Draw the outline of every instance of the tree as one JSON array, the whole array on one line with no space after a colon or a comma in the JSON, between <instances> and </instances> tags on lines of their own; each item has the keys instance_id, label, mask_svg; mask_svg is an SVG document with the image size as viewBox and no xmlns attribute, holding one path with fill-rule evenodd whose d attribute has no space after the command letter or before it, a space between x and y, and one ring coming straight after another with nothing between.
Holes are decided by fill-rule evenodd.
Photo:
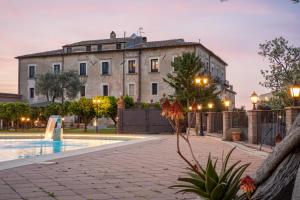
<instances>
[{"instance_id":1,"label":"tree","mask_svg":"<svg viewBox=\"0 0 300 200\"><path fill-rule=\"evenodd\" d=\"M0 118L1 118L7 121L5 122L13 121L15 130L16 130L19 128L19 124L21 117L29 117L30 115L30 108L28 104L27 103L19 102L10 102L8 103L1 103L0 106Z\"/></svg>"},{"instance_id":2,"label":"tree","mask_svg":"<svg viewBox=\"0 0 300 200\"><path fill-rule=\"evenodd\" d=\"M84 97L83 96L80 100L71 102L69 107L70 113L71 113L80 117L81 117L82 120L85 126L84 125L84 130L86 133L87 129L87 125L96 115L93 103L91 99L88 99Z\"/></svg>"},{"instance_id":3,"label":"tree","mask_svg":"<svg viewBox=\"0 0 300 200\"><path fill-rule=\"evenodd\" d=\"M111 119L112 119L115 124L117 123L116 119L117 115L117 101L115 97L113 96L99 96L94 99L99 100L100 100L100 103L98 104L94 104L94 108L95 112L96 113L98 117L107 117Z\"/></svg>"},{"instance_id":4,"label":"tree","mask_svg":"<svg viewBox=\"0 0 300 200\"><path fill-rule=\"evenodd\" d=\"M60 75L48 72L46 74L42 74L37 76L36 85L36 93L39 95L45 96L48 102L50 101L54 102L57 97L59 97L60 93L61 93L59 81L59 76Z\"/></svg>"},{"instance_id":5,"label":"tree","mask_svg":"<svg viewBox=\"0 0 300 200\"><path fill-rule=\"evenodd\" d=\"M288 89L289 85L296 81L296 82L300 82L300 48L289 45L288 41L282 37L280 37L259 45L260 50L258 54L268 59L270 64L268 70L261 70L261 73L265 80L265 81L259 84L265 87L271 89L274 96L275 101L283 106L288 106L293 104L288 95Z\"/></svg>"},{"instance_id":6,"label":"tree","mask_svg":"<svg viewBox=\"0 0 300 200\"><path fill-rule=\"evenodd\" d=\"M218 97L218 93L216 93L216 80L210 80L210 84L208 86L200 88L195 85L194 80L197 76L203 74L204 69L203 64L198 56L195 55L195 53L183 53L182 56L177 57L171 65L174 69L175 73L168 73L166 78L163 78L164 81L169 84L169 86L175 90L175 93L171 97L175 97L183 105L187 105L187 108L194 100L198 100L206 104L210 101L212 101L215 103L219 103L220 101Z\"/></svg>"},{"instance_id":7,"label":"tree","mask_svg":"<svg viewBox=\"0 0 300 200\"><path fill-rule=\"evenodd\" d=\"M42 74L37 77L36 87L36 91L37 93L46 97L47 101L51 101L50 100L54 103L56 98L60 98L62 103L64 103L65 98L73 99L76 98L82 84L79 77L78 72L74 71L71 70L71 71L56 73L47 72L46 74Z\"/></svg>"},{"instance_id":8,"label":"tree","mask_svg":"<svg viewBox=\"0 0 300 200\"><path fill-rule=\"evenodd\" d=\"M69 72L64 72L60 73L59 79L61 90L60 98L61 96L61 102L64 103L64 99L65 99L64 95L66 95L67 98L72 99L76 98L77 95L80 90L80 88L82 84L80 81L79 77L78 72L74 71L67 71Z\"/></svg>"}]
</instances>

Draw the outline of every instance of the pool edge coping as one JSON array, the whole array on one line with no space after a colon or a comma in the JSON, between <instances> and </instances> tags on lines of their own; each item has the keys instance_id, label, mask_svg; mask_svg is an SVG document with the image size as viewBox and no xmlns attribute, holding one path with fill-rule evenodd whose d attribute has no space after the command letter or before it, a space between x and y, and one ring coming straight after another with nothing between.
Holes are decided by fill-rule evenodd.
<instances>
[{"instance_id":1,"label":"pool edge coping","mask_svg":"<svg viewBox=\"0 0 300 200\"><path fill-rule=\"evenodd\" d=\"M126 141L110 144L100 145L102 146L91 147L80 149L63 152L62 152L55 154L49 154L37 157L28 158L11 160L2 162L0 162L0 171L3 170L19 167L27 165L36 164L41 164L44 162L52 160L60 159L73 156L76 156L88 153L110 149L120 147L151 141L160 139L162 137L156 136L143 136L143 138L134 139Z\"/></svg>"}]
</instances>

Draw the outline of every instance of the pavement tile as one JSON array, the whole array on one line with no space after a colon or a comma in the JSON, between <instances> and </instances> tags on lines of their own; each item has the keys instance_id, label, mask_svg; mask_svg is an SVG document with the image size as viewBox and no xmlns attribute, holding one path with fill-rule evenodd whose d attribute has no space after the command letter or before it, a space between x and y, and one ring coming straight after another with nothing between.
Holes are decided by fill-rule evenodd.
<instances>
[{"instance_id":1,"label":"pavement tile","mask_svg":"<svg viewBox=\"0 0 300 200\"><path fill-rule=\"evenodd\" d=\"M19 199L22 197L29 200L46 200L50 199L63 200L106 200L110 199L123 200L144 200L153 199L158 200L195 199L194 194L175 194L176 190L167 188L170 186L176 184L178 176L182 176L185 171L186 164L180 158L176 152L176 140L175 136L162 136L161 139L138 144L131 145L65 158L55 160L57 164L49 166L38 165L36 164L0 171L0 200ZM202 165L206 164L207 157L210 151L214 158L221 158L222 152L228 152L232 147L225 143L209 137L192 137L191 139L194 151ZM252 163L245 174L252 174L261 163L263 159L261 158L236 149L232 156L230 163L240 160ZM184 155L189 155L188 149L183 149ZM220 169L220 163L216 166Z\"/></svg>"}]
</instances>

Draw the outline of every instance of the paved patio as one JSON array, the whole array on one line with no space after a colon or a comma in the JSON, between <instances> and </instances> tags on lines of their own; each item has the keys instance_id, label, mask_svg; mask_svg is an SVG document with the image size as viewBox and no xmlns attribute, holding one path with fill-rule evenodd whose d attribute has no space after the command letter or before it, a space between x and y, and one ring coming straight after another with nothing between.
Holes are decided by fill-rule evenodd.
<instances>
[{"instance_id":1,"label":"paved patio","mask_svg":"<svg viewBox=\"0 0 300 200\"><path fill-rule=\"evenodd\" d=\"M157 199L165 200L184 199L194 199L196 196L190 195L174 194L175 190L167 188L176 183L177 177L185 171L185 164L176 153L176 138L173 136L161 136L160 139L91 153L55 160L56 164L43 165L41 164L36 164L0 171L0 200L19 199L34 200L38 199L45 200L51 199L64 200L104 200L109 199L132 200ZM205 164L209 152L211 152L213 157L221 158L222 150L229 151L232 146L214 138L208 137L193 137L193 144L196 154L199 155L199 160ZM233 154L232 162L240 159L246 162L252 162L251 166L247 169L247 174L252 174L260 164L263 158L248 153L244 150L237 149Z\"/></svg>"}]
</instances>

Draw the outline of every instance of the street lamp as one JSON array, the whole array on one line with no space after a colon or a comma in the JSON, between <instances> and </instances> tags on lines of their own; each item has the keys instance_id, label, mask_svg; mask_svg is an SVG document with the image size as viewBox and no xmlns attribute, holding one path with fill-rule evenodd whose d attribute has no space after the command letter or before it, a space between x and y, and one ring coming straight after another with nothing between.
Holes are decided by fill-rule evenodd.
<instances>
[{"instance_id":1,"label":"street lamp","mask_svg":"<svg viewBox=\"0 0 300 200\"><path fill-rule=\"evenodd\" d=\"M93 99L93 104L96 105L96 120L95 124L96 128L96 133L100 132L98 130L98 121L99 107L101 102L100 99Z\"/></svg>"},{"instance_id":2,"label":"street lamp","mask_svg":"<svg viewBox=\"0 0 300 200\"><path fill-rule=\"evenodd\" d=\"M196 77L194 81L196 86L199 86L199 88L204 87L209 84L209 79L207 77L203 76L199 76L197 77ZM200 136L204 136L203 123L202 114L201 109L202 111L202 105L198 104L196 107L196 108L199 112L200 118ZM199 97L200 95L200 89L199 91Z\"/></svg>"},{"instance_id":3,"label":"street lamp","mask_svg":"<svg viewBox=\"0 0 300 200\"><path fill-rule=\"evenodd\" d=\"M258 96L255 91L254 91L250 97L251 101L253 105L253 110L256 110L256 105L258 101Z\"/></svg>"},{"instance_id":4,"label":"street lamp","mask_svg":"<svg viewBox=\"0 0 300 200\"><path fill-rule=\"evenodd\" d=\"M208 84L208 78L206 77L196 77L195 80L195 84L197 85L201 85L199 86L203 85L204 86Z\"/></svg>"},{"instance_id":5,"label":"street lamp","mask_svg":"<svg viewBox=\"0 0 300 200\"><path fill-rule=\"evenodd\" d=\"M300 84L294 84L290 86L290 93L294 101L294 106L297 106L297 102L300 96Z\"/></svg>"},{"instance_id":6,"label":"street lamp","mask_svg":"<svg viewBox=\"0 0 300 200\"><path fill-rule=\"evenodd\" d=\"M212 109L214 105L212 104L214 103L208 103L208 108L211 109Z\"/></svg>"},{"instance_id":7,"label":"street lamp","mask_svg":"<svg viewBox=\"0 0 300 200\"><path fill-rule=\"evenodd\" d=\"M229 110L230 102L230 101L225 99L224 101L224 105L227 111Z\"/></svg>"}]
</instances>

